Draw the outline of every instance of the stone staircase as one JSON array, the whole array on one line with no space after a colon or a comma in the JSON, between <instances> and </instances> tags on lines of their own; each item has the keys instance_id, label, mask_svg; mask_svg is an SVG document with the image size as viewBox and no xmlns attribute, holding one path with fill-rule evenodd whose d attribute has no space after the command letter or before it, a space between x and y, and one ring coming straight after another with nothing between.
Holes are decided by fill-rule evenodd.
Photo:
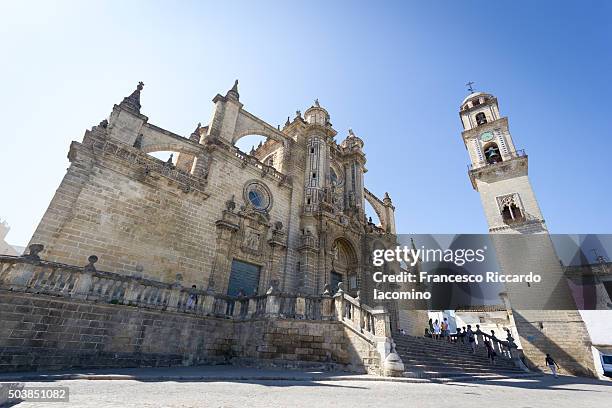
<instances>
[{"instance_id":1,"label":"stone staircase","mask_svg":"<svg viewBox=\"0 0 612 408\"><path fill-rule=\"evenodd\" d=\"M506 359L498 355L494 365L489 361L485 348L477 346L476 353L472 354L471 347L467 343L449 343L445 340L436 340L424 337L417 337L395 334L393 338L396 345L396 350L403 362L405 367L404 377L425 378L437 381L493 380L497 379L538 376L539 374L525 371L517 367L512 360Z\"/></svg>"}]
</instances>

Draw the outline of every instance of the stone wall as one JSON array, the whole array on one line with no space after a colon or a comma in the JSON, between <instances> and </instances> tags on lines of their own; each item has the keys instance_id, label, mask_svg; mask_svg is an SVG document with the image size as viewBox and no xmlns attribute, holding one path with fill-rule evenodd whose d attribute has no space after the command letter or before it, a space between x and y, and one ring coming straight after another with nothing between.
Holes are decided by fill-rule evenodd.
<instances>
[{"instance_id":1,"label":"stone wall","mask_svg":"<svg viewBox=\"0 0 612 408\"><path fill-rule=\"evenodd\" d=\"M306 321L294 319L277 319L262 317L249 320L234 320L176 312L152 310L117 304L104 304L0 289L0 372L51 369L187 365L234 362L261 365L280 365L289 366L314 365L323 369L344 369L360 372L367 370L364 364L377 366L379 359L375 350L362 338L337 321Z\"/></svg>"},{"instance_id":2,"label":"stone wall","mask_svg":"<svg viewBox=\"0 0 612 408\"><path fill-rule=\"evenodd\" d=\"M244 204L243 187L248 180L254 179L266 184L273 194L274 200L267 224L272 225L278 221L288 225L290 189L251 166L241 167L241 160L230 152L219 152L212 157L206 193L198 189L198 180L192 176L162 166L162 162L126 145L105 140L102 128L86 133L83 144L74 142L70 150L71 165L34 234L30 243L44 243L46 260L78 265L91 254L100 254L99 266L120 273L173 283L176 274L181 274L186 284L207 287L218 249L216 221L220 220L229 200L234 198L238 210ZM264 276L269 260L268 236L262 236L254 258L241 253L242 235L238 234L232 242L231 254L237 258L260 264ZM224 269L219 272L218 290L223 293L229 274L229 265L223 265ZM262 280L262 288L269 284Z\"/></svg>"},{"instance_id":3,"label":"stone wall","mask_svg":"<svg viewBox=\"0 0 612 408\"><path fill-rule=\"evenodd\" d=\"M546 371L545 356L548 352L560 366L563 374L570 374L582 376L597 377L596 370L591 350L591 340L579 312L575 310L513 310L513 315L520 338L520 341L528 366Z\"/></svg>"}]
</instances>

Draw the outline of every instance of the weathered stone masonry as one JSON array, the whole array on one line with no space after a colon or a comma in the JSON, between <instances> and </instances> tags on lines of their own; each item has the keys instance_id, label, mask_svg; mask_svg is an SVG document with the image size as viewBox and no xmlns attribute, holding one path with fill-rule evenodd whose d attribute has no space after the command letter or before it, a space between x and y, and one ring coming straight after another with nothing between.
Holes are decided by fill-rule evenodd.
<instances>
[{"instance_id":1,"label":"weathered stone masonry","mask_svg":"<svg viewBox=\"0 0 612 408\"><path fill-rule=\"evenodd\" d=\"M302 115L301 111L280 130L247 112L240 101L236 83L225 95L215 95L212 119L206 127L199 124L189 137L183 137L153 125L141 112L140 97L143 84L114 108L108 119L84 133L83 142L72 142L68 156L71 164L30 242L45 244L45 259L78 266L91 254L98 254L100 269L172 283L179 274L187 286L195 285L223 294L237 290L230 283L235 265L253 269L254 276L247 294L263 294L276 280L282 291L315 295L342 280L353 297L361 290L363 300L370 301L368 256L374 245L393 245L395 241L394 207L388 194L381 200L364 187L365 162L364 143L352 130L340 144L334 140L337 133L331 126L329 113L317 102ZM248 154L235 148L235 142L246 135L262 135L268 140ZM371 203L379 217L380 226L365 217L365 200ZM169 163L148 155L157 151L174 151L176 156ZM392 325L397 328L397 315L392 313ZM248 283L236 278L233 285Z\"/></svg>"},{"instance_id":2,"label":"weathered stone masonry","mask_svg":"<svg viewBox=\"0 0 612 408\"><path fill-rule=\"evenodd\" d=\"M93 255L84 268L39 260L38 254L42 248L34 246L29 255L22 257L0 256L0 371L89 367L126 367L234 363L262 366L312 366L321 369L337 369L393 375L401 374L402 365L384 363L393 353L388 314L382 310L373 310L340 291L334 295L312 296L287 295L272 286L264 296L232 297L182 287L179 282L171 284L96 270L94 265L97 260ZM189 296L198 295L198 303L189 303Z\"/></svg>"}]
</instances>

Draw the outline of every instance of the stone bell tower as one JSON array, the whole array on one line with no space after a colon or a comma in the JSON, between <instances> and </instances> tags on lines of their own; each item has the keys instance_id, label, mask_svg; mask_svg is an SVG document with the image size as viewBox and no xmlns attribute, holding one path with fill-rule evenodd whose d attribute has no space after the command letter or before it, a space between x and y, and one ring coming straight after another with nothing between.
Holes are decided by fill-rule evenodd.
<instances>
[{"instance_id":1,"label":"stone bell tower","mask_svg":"<svg viewBox=\"0 0 612 408\"><path fill-rule=\"evenodd\" d=\"M528 158L523 150L517 150L509 130L508 118L500 115L497 98L490 94L472 91L462 102L459 113L463 127L462 137L471 160L469 175L473 188L480 193L481 200L488 224L490 236L501 272L508 274L525 274L531 272L542 276L542 282L536 284L524 283L506 284L506 289L525 356L532 366L543 366L545 354L550 353L564 369L572 373L584 375L595 375L589 335L575 304L562 268L549 235L545 221L528 178Z\"/></svg>"}]
</instances>

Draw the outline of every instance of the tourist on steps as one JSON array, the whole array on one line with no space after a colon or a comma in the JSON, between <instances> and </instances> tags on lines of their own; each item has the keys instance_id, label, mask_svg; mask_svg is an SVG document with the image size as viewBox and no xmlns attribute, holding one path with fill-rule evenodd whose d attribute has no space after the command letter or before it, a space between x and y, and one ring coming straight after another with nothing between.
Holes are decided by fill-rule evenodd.
<instances>
[{"instance_id":1,"label":"tourist on steps","mask_svg":"<svg viewBox=\"0 0 612 408\"><path fill-rule=\"evenodd\" d=\"M497 353L495 351L492 346L491 341L492 340L486 339L485 338L484 344L487 351L487 356L490 360L492 364L495 364L495 358Z\"/></svg>"},{"instance_id":2,"label":"tourist on steps","mask_svg":"<svg viewBox=\"0 0 612 408\"><path fill-rule=\"evenodd\" d=\"M434 337L436 340L439 340L441 335L441 328L440 324L437 319L436 319L433 325L433 329Z\"/></svg>"},{"instance_id":3,"label":"tourist on steps","mask_svg":"<svg viewBox=\"0 0 612 408\"><path fill-rule=\"evenodd\" d=\"M457 327L456 331L456 335L455 342L457 343L462 342L460 343L464 343L464 339L465 333L462 333L461 330L463 330L459 327Z\"/></svg>"},{"instance_id":4,"label":"tourist on steps","mask_svg":"<svg viewBox=\"0 0 612 408\"><path fill-rule=\"evenodd\" d=\"M468 342L472 350L472 354L475 354L476 350L475 339L474 333L471 328L471 324L467 326L466 336L468 340Z\"/></svg>"},{"instance_id":5,"label":"tourist on steps","mask_svg":"<svg viewBox=\"0 0 612 408\"><path fill-rule=\"evenodd\" d=\"M429 332L433 338L434 332L433 322L431 318L430 318L428 323L429 325Z\"/></svg>"},{"instance_id":6,"label":"tourist on steps","mask_svg":"<svg viewBox=\"0 0 612 408\"><path fill-rule=\"evenodd\" d=\"M441 324L441 328L442 338L445 339L450 342L450 336L449 325L447 319L448 318L444 318Z\"/></svg>"},{"instance_id":7,"label":"tourist on steps","mask_svg":"<svg viewBox=\"0 0 612 408\"><path fill-rule=\"evenodd\" d=\"M550 368L550 369L555 378L558 378L557 369L559 369L560 368L554 359L547 352L545 360L546 365Z\"/></svg>"}]
</instances>

